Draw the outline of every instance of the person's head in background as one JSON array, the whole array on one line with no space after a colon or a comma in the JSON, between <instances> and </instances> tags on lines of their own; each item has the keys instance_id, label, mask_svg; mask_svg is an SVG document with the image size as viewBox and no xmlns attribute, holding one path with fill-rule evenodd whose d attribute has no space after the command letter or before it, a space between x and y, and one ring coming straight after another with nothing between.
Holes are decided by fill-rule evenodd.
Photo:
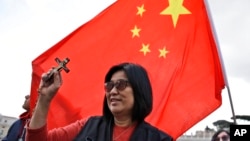
<instances>
[{"instance_id":1,"label":"person's head in background","mask_svg":"<svg viewBox=\"0 0 250 141\"><path fill-rule=\"evenodd\" d=\"M30 110L30 95L26 95L25 98L25 100L22 106L22 108L28 111Z\"/></svg>"},{"instance_id":2,"label":"person's head in background","mask_svg":"<svg viewBox=\"0 0 250 141\"><path fill-rule=\"evenodd\" d=\"M225 130L221 129L223 130L219 130L213 134L215 135L212 136L212 140L210 141L230 141L230 135L229 131Z\"/></svg>"}]
</instances>

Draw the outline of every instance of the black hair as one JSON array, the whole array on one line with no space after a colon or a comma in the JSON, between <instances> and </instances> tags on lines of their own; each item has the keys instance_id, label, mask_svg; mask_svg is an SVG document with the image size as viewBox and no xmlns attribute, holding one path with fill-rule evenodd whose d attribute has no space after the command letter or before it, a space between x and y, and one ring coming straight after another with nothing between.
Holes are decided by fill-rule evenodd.
<instances>
[{"instance_id":1,"label":"black hair","mask_svg":"<svg viewBox=\"0 0 250 141\"><path fill-rule=\"evenodd\" d=\"M226 130L222 129L221 129L217 131L213 134L213 135L211 139L211 141L215 141L219 134L223 132L225 132L230 138L230 132Z\"/></svg>"},{"instance_id":2,"label":"black hair","mask_svg":"<svg viewBox=\"0 0 250 141\"><path fill-rule=\"evenodd\" d=\"M110 68L105 77L105 83L110 81L113 74L117 72L118 71L124 71L132 88L134 96L134 106L132 112L132 121L136 121L140 122L144 120L150 113L152 110L153 102L152 93L152 89L151 85L146 69L144 68L140 65L132 63L121 63ZM113 117L112 113L108 107L106 96L104 97L103 108L103 116L107 119L112 119Z\"/></svg>"}]
</instances>

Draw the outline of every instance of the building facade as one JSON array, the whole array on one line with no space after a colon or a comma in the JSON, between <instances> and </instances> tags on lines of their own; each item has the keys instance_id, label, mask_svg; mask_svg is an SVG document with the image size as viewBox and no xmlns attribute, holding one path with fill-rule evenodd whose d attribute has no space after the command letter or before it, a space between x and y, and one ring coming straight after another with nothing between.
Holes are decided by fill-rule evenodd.
<instances>
[{"instance_id":1,"label":"building facade","mask_svg":"<svg viewBox=\"0 0 250 141\"><path fill-rule=\"evenodd\" d=\"M195 135L185 135L185 134L178 138L177 141L211 141L211 139L213 135L215 132L216 131L212 130L207 131L209 130L205 130L203 131L196 131Z\"/></svg>"},{"instance_id":2,"label":"building facade","mask_svg":"<svg viewBox=\"0 0 250 141\"><path fill-rule=\"evenodd\" d=\"M6 136L8 131L10 127L17 119L18 118L6 116L0 114L0 140L1 140Z\"/></svg>"}]
</instances>

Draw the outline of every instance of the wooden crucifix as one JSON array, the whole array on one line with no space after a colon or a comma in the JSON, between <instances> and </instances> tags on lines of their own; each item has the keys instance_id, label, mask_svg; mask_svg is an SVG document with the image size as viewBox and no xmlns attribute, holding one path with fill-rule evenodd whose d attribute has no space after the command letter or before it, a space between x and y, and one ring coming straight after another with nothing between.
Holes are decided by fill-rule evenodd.
<instances>
[{"instance_id":1,"label":"wooden crucifix","mask_svg":"<svg viewBox=\"0 0 250 141\"><path fill-rule=\"evenodd\" d=\"M45 82L50 80L51 79L53 75L53 71L59 71L64 70L67 74L70 70L67 68L66 64L71 60L69 58L65 58L62 62L59 58L55 58L56 63L57 61L58 66L57 67L53 69L54 70L50 72L47 76L48 77L43 77L43 81L45 81Z\"/></svg>"}]
</instances>

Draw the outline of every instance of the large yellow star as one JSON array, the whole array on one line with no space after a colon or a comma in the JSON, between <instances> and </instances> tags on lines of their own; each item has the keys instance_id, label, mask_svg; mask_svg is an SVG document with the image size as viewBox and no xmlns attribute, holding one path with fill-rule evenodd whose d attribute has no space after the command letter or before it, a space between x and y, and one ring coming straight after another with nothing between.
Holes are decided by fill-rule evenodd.
<instances>
[{"instance_id":1,"label":"large yellow star","mask_svg":"<svg viewBox=\"0 0 250 141\"><path fill-rule=\"evenodd\" d=\"M145 57L147 53L150 52L151 52L149 48L149 44L144 45L146 44L142 44L142 48L140 50L141 53L142 51Z\"/></svg>"},{"instance_id":2,"label":"large yellow star","mask_svg":"<svg viewBox=\"0 0 250 141\"><path fill-rule=\"evenodd\" d=\"M135 25L135 27L133 29L129 30L133 33L132 38L136 36L139 37L139 35L140 37L139 32L142 30L140 29Z\"/></svg>"},{"instance_id":3,"label":"large yellow star","mask_svg":"<svg viewBox=\"0 0 250 141\"><path fill-rule=\"evenodd\" d=\"M147 10L144 9L144 5L143 5L139 7L137 7L137 11L138 10L136 15L140 15L142 18L143 13Z\"/></svg>"},{"instance_id":4,"label":"large yellow star","mask_svg":"<svg viewBox=\"0 0 250 141\"><path fill-rule=\"evenodd\" d=\"M181 4L183 4L183 0L169 0L169 6L160 13L162 15L171 15L172 17L173 22L174 26L175 28L179 17L179 15L184 14L190 14L192 13Z\"/></svg>"},{"instance_id":5,"label":"large yellow star","mask_svg":"<svg viewBox=\"0 0 250 141\"><path fill-rule=\"evenodd\" d=\"M166 58L166 54L170 51L167 51L165 47L163 49L159 49L160 54L159 57L160 58L161 57Z\"/></svg>"}]
</instances>

